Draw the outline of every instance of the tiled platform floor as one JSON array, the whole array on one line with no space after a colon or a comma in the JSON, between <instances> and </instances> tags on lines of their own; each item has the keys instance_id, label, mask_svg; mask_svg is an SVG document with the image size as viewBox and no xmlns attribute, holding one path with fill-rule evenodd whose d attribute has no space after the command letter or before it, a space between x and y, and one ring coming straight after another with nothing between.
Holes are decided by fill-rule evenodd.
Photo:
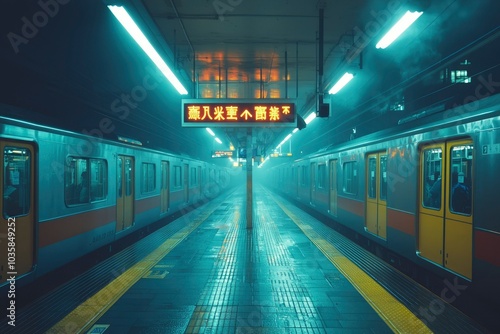
<instances>
[{"instance_id":1,"label":"tiled platform floor","mask_svg":"<svg viewBox=\"0 0 500 334\"><path fill-rule=\"evenodd\" d=\"M223 204L203 223L154 267L153 274L157 278L141 278L96 324L109 325L105 333L367 333L391 333L392 331L349 282L316 247L280 208L264 194L254 194L255 207L253 229L247 231L245 217L245 193L241 190Z\"/></svg>"}]
</instances>

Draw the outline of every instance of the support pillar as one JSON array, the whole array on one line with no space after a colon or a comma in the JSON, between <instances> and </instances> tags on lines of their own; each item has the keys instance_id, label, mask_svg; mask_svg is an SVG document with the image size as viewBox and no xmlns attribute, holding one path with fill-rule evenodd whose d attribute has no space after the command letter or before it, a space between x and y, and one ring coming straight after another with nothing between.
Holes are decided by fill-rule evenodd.
<instances>
[{"instance_id":1,"label":"support pillar","mask_svg":"<svg viewBox=\"0 0 500 334\"><path fill-rule=\"evenodd\" d=\"M247 130L247 141L246 145L247 153L246 161L247 167L247 190L246 211L246 215L247 229L252 229L253 211L253 198L252 193L253 195L252 178L252 160L253 156L252 143L252 128L249 127Z\"/></svg>"}]
</instances>

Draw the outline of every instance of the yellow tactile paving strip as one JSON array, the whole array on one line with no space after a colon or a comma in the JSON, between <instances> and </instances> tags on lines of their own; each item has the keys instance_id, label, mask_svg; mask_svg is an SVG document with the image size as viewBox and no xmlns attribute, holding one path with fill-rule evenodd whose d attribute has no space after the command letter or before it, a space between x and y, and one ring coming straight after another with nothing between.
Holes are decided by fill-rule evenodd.
<instances>
[{"instance_id":1,"label":"yellow tactile paving strip","mask_svg":"<svg viewBox=\"0 0 500 334\"><path fill-rule=\"evenodd\" d=\"M114 304L120 299L122 295L140 279L150 271L153 266L154 266L209 217L218 206L213 204L206 208L188 225L176 233L145 258L130 268L86 301L76 308L64 318L51 328L47 333L84 333L89 330L96 321Z\"/></svg>"},{"instance_id":2,"label":"yellow tactile paving strip","mask_svg":"<svg viewBox=\"0 0 500 334\"><path fill-rule=\"evenodd\" d=\"M268 194L303 232L322 252L331 262L351 283L360 293L363 297L372 307L395 333L433 333L423 322L387 291L353 263L339 252L334 246L323 238L309 225L303 222L273 196Z\"/></svg>"}]
</instances>

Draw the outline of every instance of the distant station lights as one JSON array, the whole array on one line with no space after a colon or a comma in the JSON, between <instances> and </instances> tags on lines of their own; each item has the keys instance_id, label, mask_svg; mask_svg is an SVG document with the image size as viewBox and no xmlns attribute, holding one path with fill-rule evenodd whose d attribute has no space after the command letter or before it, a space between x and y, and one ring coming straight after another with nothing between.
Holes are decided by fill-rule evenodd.
<instances>
[{"instance_id":1,"label":"distant station lights","mask_svg":"<svg viewBox=\"0 0 500 334\"><path fill-rule=\"evenodd\" d=\"M407 11L399 21L388 31L376 45L376 48L384 49L390 45L393 42L424 13L416 11L414 12Z\"/></svg>"},{"instance_id":2,"label":"distant station lights","mask_svg":"<svg viewBox=\"0 0 500 334\"><path fill-rule=\"evenodd\" d=\"M181 95L188 95L187 91L172 71L158 53L131 17L125 9L124 7L120 6L108 5L108 8L122 25L159 69L162 73L176 89Z\"/></svg>"}]
</instances>

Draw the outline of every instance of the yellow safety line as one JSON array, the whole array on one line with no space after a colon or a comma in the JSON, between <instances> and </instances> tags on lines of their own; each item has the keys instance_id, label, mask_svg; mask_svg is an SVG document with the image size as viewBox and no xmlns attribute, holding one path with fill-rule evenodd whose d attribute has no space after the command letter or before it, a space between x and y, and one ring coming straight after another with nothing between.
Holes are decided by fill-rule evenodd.
<instances>
[{"instance_id":1,"label":"yellow safety line","mask_svg":"<svg viewBox=\"0 0 500 334\"><path fill-rule=\"evenodd\" d=\"M322 252L330 261L351 283L393 331L397 333L433 333L423 322L386 290L352 262L344 256L330 243L313 230L312 226L303 222L274 197L269 194L272 198L303 232Z\"/></svg>"},{"instance_id":2,"label":"yellow safety line","mask_svg":"<svg viewBox=\"0 0 500 334\"><path fill-rule=\"evenodd\" d=\"M127 270L75 309L50 329L46 333L84 333L90 329L106 311L120 299L122 295L140 279L155 265L182 241L211 215L217 206L214 206L198 217L191 223L176 233L162 244L155 250L139 262Z\"/></svg>"}]
</instances>

